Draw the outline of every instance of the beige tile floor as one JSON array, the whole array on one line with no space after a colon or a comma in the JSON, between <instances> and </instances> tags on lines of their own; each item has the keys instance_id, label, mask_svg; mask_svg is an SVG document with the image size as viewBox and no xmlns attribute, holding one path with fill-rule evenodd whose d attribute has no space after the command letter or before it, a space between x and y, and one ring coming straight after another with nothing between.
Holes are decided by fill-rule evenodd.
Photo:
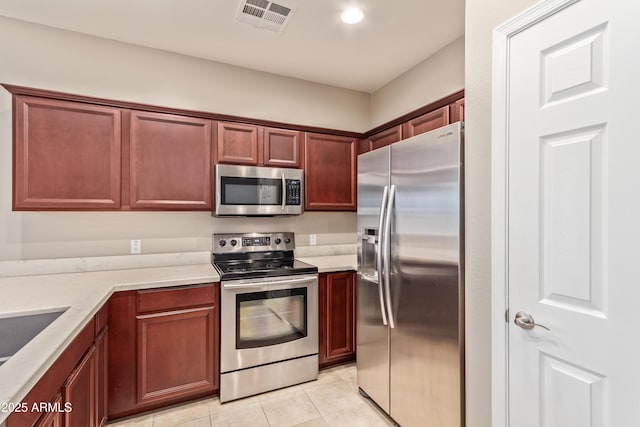
<instances>
[{"instance_id":1,"label":"beige tile floor","mask_svg":"<svg viewBox=\"0 0 640 427\"><path fill-rule=\"evenodd\" d=\"M358 393L356 382L356 366L352 363L320 371L319 380L223 404L220 403L218 397L209 398L110 423L110 427L169 427L176 426L199 427L358 427L394 426L373 404Z\"/></svg>"}]
</instances>

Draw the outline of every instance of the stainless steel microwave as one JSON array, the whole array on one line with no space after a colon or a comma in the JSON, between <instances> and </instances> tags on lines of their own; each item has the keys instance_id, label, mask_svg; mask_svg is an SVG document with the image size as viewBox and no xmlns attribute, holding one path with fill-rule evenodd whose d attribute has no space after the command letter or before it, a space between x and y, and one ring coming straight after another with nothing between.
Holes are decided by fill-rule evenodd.
<instances>
[{"instance_id":1,"label":"stainless steel microwave","mask_svg":"<svg viewBox=\"0 0 640 427\"><path fill-rule=\"evenodd\" d=\"M304 172L300 169L243 166L237 165L225 165L217 164L215 172L215 216L228 216L232 215L249 216L299 215L303 213L304 199Z\"/></svg>"}]
</instances>

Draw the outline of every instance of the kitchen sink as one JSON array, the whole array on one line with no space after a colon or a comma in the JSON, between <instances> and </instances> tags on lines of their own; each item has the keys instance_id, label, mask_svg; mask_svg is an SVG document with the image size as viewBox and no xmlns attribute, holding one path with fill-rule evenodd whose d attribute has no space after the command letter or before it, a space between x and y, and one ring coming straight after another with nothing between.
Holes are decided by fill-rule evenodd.
<instances>
[{"instance_id":1,"label":"kitchen sink","mask_svg":"<svg viewBox=\"0 0 640 427\"><path fill-rule=\"evenodd\" d=\"M53 310L13 314L7 317L0 317L0 366L16 353L24 346L67 310L67 308Z\"/></svg>"}]
</instances>

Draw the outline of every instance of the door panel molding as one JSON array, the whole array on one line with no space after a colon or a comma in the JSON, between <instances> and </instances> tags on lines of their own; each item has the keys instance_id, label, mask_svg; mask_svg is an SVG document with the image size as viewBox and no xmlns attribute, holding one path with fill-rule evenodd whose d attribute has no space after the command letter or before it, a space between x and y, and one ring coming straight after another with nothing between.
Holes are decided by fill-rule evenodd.
<instances>
[{"instance_id":1,"label":"door panel molding","mask_svg":"<svg viewBox=\"0 0 640 427\"><path fill-rule=\"evenodd\" d=\"M492 118L492 225L491 260L492 327L492 427L509 427L508 362L509 358L508 347L508 278L508 187L507 175L509 164L508 158L510 141L509 136L509 81L510 69L508 60L511 38L528 28L581 0L548 0L535 5L495 29L493 35Z\"/></svg>"}]
</instances>

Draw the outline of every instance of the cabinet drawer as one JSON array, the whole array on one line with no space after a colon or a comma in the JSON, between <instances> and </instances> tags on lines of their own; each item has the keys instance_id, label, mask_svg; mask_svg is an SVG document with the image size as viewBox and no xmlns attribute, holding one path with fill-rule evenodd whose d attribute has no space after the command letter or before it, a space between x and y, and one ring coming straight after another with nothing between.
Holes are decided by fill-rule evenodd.
<instances>
[{"instance_id":1,"label":"cabinet drawer","mask_svg":"<svg viewBox=\"0 0 640 427\"><path fill-rule=\"evenodd\" d=\"M205 284L203 285L195 285L166 288L161 290L146 290L138 291L137 300L137 313L142 313L166 310L170 310L205 305L215 305L215 297L213 284Z\"/></svg>"}]
</instances>

